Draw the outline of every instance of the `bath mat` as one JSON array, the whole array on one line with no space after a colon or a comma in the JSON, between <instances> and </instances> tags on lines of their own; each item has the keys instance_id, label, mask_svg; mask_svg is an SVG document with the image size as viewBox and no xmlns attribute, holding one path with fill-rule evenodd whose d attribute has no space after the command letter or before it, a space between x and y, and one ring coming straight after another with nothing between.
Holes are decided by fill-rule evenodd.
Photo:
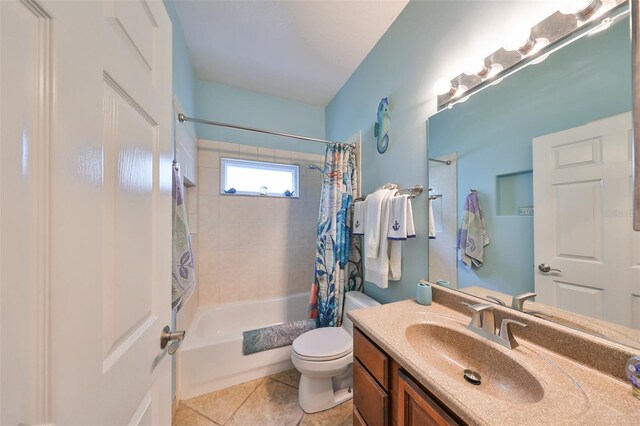
<instances>
[{"instance_id":1,"label":"bath mat","mask_svg":"<svg viewBox=\"0 0 640 426\"><path fill-rule=\"evenodd\" d=\"M277 325L243 332L243 353L246 355L290 345L291 345L296 338L305 332L316 328L316 319L311 319L281 324Z\"/></svg>"}]
</instances>

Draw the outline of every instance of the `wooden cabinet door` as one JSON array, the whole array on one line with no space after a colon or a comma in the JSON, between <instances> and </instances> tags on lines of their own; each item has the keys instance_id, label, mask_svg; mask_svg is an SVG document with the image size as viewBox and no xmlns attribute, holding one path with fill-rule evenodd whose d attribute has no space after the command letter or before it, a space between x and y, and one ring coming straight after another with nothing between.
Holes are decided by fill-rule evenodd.
<instances>
[{"instance_id":1,"label":"wooden cabinet door","mask_svg":"<svg viewBox=\"0 0 640 426\"><path fill-rule=\"evenodd\" d=\"M353 404L367 425L372 426L387 426L389 423L388 418L389 396L369 374L356 358L354 359L353 368L353 387L354 391Z\"/></svg>"},{"instance_id":2,"label":"wooden cabinet door","mask_svg":"<svg viewBox=\"0 0 640 426\"><path fill-rule=\"evenodd\" d=\"M400 370L398 380L398 424L406 426L438 426L459 425L442 408L421 389L412 380Z\"/></svg>"}]
</instances>

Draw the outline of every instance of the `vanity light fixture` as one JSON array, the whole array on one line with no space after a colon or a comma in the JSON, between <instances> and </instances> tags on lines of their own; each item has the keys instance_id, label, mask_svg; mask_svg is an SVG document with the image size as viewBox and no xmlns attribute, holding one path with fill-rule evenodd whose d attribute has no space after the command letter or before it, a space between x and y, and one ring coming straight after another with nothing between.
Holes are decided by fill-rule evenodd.
<instances>
[{"instance_id":1,"label":"vanity light fixture","mask_svg":"<svg viewBox=\"0 0 640 426\"><path fill-rule=\"evenodd\" d=\"M439 79L435 84L433 90L435 95L442 96L447 95L451 97L455 96L457 91L457 87L452 84L451 80L445 79Z\"/></svg>"},{"instance_id":2,"label":"vanity light fixture","mask_svg":"<svg viewBox=\"0 0 640 426\"><path fill-rule=\"evenodd\" d=\"M486 64L483 59L481 60L473 59L475 60L470 61L465 70L465 74L472 76L476 75L481 78L485 78L489 74L491 70L491 66Z\"/></svg>"},{"instance_id":3,"label":"vanity light fixture","mask_svg":"<svg viewBox=\"0 0 640 426\"><path fill-rule=\"evenodd\" d=\"M507 51L514 51L518 53L523 57L528 56L534 49L536 45L536 40L531 33L531 28L518 28L512 30L505 34L503 45L503 49Z\"/></svg>"},{"instance_id":4,"label":"vanity light fixture","mask_svg":"<svg viewBox=\"0 0 640 426\"><path fill-rule=\"evenodd\" d=\"M580 21L584 22L590 19L602 5L602 0L564 0L559 10L562 14L569 15L573 15Z\"/></svg>"},{"instance_id":5,"label":"vanity light fixture","mask_svg":"<svg viewBox=\"0 0 640 426\"><path fill-rule=\"evenodd\" d=\"M502 64L493 64L487 65L483 59L481 60L476 60L472 61L468 64L464 73L470 76L476 76L482 79L490 79L498 73L503 70Z\"/></svg>"},{"instance_id":6,"label":"vanity light fixture","mask_svg":"<svg viewBox=\"0 0 640 426\"><path fill-rule=\"evenodd\" d=\"M468 89L466 86L462 85L458 86L458 87L454 96L456 98L458 98L465 93Z\"/></svg>"},{"instance_id":7,"label":"vanity light fixture","mask_svg":"<svg viewBox=\"0 0 640 426\"><path fill-rule=\"evenodd\" d=\"M615 19L628 14L629 9L628 0L563 0L560 9L530 28L519 26L505 34L502 47L482 59L474 55L470 60L463 73L451 79L439 79L433 90L437 97L438 110L451 107L486 87L499 83L505 77L525 66L542 62L554 51L566 44L571 35L576 34L576 38L608 28Z\"/></svg>"}]
</instances>

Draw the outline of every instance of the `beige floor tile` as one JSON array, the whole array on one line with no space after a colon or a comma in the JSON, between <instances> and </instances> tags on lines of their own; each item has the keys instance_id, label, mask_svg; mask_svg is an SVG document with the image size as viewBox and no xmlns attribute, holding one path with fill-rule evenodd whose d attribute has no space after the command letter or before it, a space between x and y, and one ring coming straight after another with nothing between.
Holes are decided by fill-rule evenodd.
<instances>
[{"instance_id":1,"label":"beige floor tile","mask_svg":"<svg viewBox=\"0 0 640 426\"><path fill-rule=\"evenodd\" d=\"M295 368L269 376L272 379L291 386L297 388L299 387L300 374Z\"/></svg>"},{"instance_id":2,"label":"beige floor tile","mask_svg":"<svg viewBox=\"0 0 640 426\"><path fill-rule=\"evenodd\" d=\"M353 401L350 400L337 406L332 408L332 409L311 414L306 414L302 417L302 421L300 422L300 426L325 426L329 425L334 426L351 426L353 423Z\"/></svg>"},{"instance_id":3,"label":"beige floor tile","mask_svg":"<svg viewBox=\"0 0 640 426\"><path fill-rule=\"evenodd\" d=\"M255 380L210 393L191 399L181 402L185 405L221 425L225 424L233 414L243 403L249 396L265 379L261 378Z\"/></svg>"},{"instance_id":4,"label":"beige floor tile","mask_svg":"<svg viewBox=\"0 0 640 426\"><path fill-rule=\"evenodd\" d=\"M299 426L352 426L353 422L353 407L352 400L344 403L329 410L312 414L304 414Z\"/></svg>"},{"instance_id":5,"label":"beige floor tile","mask_svg":"<svg viewBox=\"0 0 640 426\"><path fill-rule=\"evenodd\" d=\"M255 391L242 406L233 416L226 425L237 425L241 426L256 425L276 425L280 426L293 425L297 425L302 417L303 413L298 404L298 394L297 389L274 380L267 378Z\"/></svg>"},{"instance_id":6,"label":"beige floor tile","mask_svg":"<svg viewBox=\"0 0 640 426\"><path fill-rule=\"evenodd\" d=\"M176 412L176 414L173 422L173 426L216 426L216 423L201 415L192 409L181 403Z\"/></svg>"}]
</instances>

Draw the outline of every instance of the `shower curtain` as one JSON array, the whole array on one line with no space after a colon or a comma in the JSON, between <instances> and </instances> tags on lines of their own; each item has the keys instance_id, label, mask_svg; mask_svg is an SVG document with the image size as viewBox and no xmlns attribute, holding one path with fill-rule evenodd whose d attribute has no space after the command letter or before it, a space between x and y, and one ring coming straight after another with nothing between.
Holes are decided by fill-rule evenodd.
<instances>
[{"instance_id":1,"label":"shower curtain","mask_svg":"<svg viewBox=\"0 0 640 426\"><path fill-rule=\"evenodd\" d=\"M344 299L344 293L353 290L362 291L361 252L360 241L357 237L351 238L352 201L360 195L357 180L356 157L353 146L345 144L333 144L327 146L319 213L316 243L315 276L311 292L309 311L309 318L316 319L318 327L337 327L341 325Z\"/></svg>"}]
</instances>

